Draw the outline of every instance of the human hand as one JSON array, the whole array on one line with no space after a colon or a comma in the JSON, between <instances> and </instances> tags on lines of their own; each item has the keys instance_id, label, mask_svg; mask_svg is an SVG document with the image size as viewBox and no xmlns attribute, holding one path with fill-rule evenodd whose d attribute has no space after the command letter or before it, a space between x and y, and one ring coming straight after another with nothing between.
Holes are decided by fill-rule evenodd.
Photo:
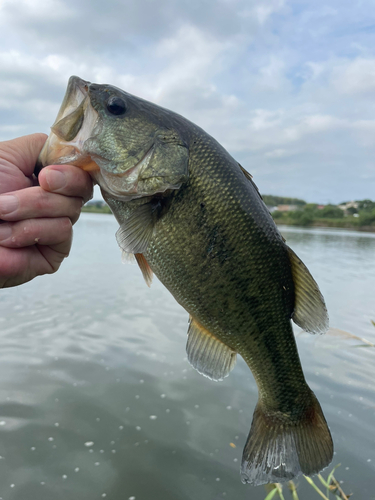
<instances>
[{"instance_id":1,"label":"human hand","mask_svg":"<svg viewBox=\"0 0 375 500\"><path fill-rule=\"evenodd\" d=\"M34 134L8 141L0 142L0 288L14 286L27 282L39 275L56 272L64 258L68 256L72 241L72 226L78 219L82 205L92 197L93 187L89 174L76 167L68 165L57 165L45 167L38 176L39 186L33 174L37 158L47 138L46 134Z\"/></svg>"}]
</instances>

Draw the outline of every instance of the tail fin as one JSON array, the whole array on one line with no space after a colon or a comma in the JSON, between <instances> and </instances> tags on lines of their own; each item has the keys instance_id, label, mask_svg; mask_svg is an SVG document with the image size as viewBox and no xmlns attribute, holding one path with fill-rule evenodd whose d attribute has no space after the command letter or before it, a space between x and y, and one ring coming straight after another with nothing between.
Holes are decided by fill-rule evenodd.
<instances>
[{"instance_id":1,"label":"tail fin","mask_svg":"<svg viewBox=\"0 0 375 500\"><path fill-rule=\"evenodd\" d=\"M263 484L288 481L300 474L311 475L318 472L330 464L333 454L333 444L330 432L319 403L312 392L312 402L302 418L298 421L292 420L284 414L267 414L262 407L261 401L258 403L254 413L251 429L244 449L241 470L241 478L243 483L250 483L256 486Z\"/></svg>"}]
</instances>

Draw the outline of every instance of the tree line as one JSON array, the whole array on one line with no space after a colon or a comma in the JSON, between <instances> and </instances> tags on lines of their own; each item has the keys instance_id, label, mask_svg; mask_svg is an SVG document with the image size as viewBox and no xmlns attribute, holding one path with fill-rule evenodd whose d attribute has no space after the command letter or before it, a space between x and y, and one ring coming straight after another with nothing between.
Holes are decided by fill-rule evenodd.
<instances>
[{"instance_id":1,"label":"tree line","mask_svg":"<svg viewBox=\"0 0 375 500\"><path fill-rule=\"evenodd\" d=\"M307 203L300 200L297 210L287 211L285 212L276 210L271 213L276 222L281 223L306 226L311 225L322 225L336 227L352 227L356 228L373 226L375 230L375 201L366 199L356 201L356 206L349 207L344 210L337 205L329 204L323 207L313 203ZM273 205L266 202L267 206L275 206L283 204L296 205L295 199L289 198L293 202L287 203L280 203ZM272 201L279 198L285 200L288 198L274 197L270 197ZM263 196L264 201L270 198L267 196ZM343 205L349 202L344 202L339 205Z\"/></svg>"}]
</instances>

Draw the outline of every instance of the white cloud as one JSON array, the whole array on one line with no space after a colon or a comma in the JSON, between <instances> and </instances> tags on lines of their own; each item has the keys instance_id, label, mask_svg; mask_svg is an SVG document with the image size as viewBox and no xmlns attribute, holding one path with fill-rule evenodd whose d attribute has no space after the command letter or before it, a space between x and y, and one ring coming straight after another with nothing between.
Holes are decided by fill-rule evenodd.
<instances>
[{"instance_id":1,"label":"white cloud","mask_svg":"<svg viewBox=\"0 0 375 500\"><path fill-rule=\"evenodd\" d=\"M324 69L324 64L310 61L306 63L306 68L311 72L310 75L306 75L305 78L308 79L313 80L317 80L322 74L325 68Z\"/></svg>"},{"instance_id":2,"label":"white cloud","mask_svg":"<svg viewBox=\"0 0 375 500\"><path fill-rule=\"evenodd\" d=\"M274 111L270 111L262 109L258 109L253 111L253 117L249 121L249 125L254 131L265 130L276 127L281 124L283 113L284 112L280 110Z\"/></svg>"},{"instance_id":3,"label":"white cloud","mask_svg":"<svg viewBox=\"0 0 375 500\"><path fill-rule=\"evenodd\" d=\"M266 152L265 155L266 158L277 159L288 157L293 155L294 154L291 150L283 149L279 149L281 148Z\"/></svg>"},{"instance_id":4,"label":"white cloud","mask_svg":"<svg viewBox=\"0 0 375 500\"><path fill-rule=\"evenodd\" d=\"M65 2L58 0L3 0L0 6L3 12L3 25L14 16L18 15L29 19L30 20L36 19L45 21L45 22L57 20L65 20L70 18L74 15L72 9Z\"/></svg>"},{"instance_id":5,"label":"white cloud","mask_svg":"<svg viewBox=\"0 0 375 500\"><path fill-rule=\"evenodd\" d=\"M312 133L330 130L331 129L335 129L347 126L347 122L345 120L341 120L333 116L325 115L312 115L307 117L302 121L305 126L305 133Z\"/></svg>"},{"instance_id":6,"label":"white cloud","mask_svg":"<svg viewBox=\"0 0 375 500\"><path fill-rule=\"evenodd\" d=\"M353 60L348 60L336 66L332 72L332 83L334 87L338 92L351 95L356 94L365 94L369 97L375 94L375 58L367 59L360 57Z\"/></svg>"},{"instance_id":7,"label":"white cloud","mask_svg":"<svg viewBox=\"0 0 375 500\"><path fill-rule=\"evenodd\" d=\"M179 112L205 129L216 138L250 171L254 173L262 191L277 194L305 196L310 201L374 196L375 186L371 184L374 152L375 35L365 29L371 2L365 0L354 9L348 3L337 0L318 0L302 4L292 0L222 0L210 2L160 0L156 3L150 0L89 0L6 0L1 3L0 27L3 39L0 55L0 76L2 83L0 102L0 138L7 138L19 133L48 131L62 99L69 76L75 74L87 80L113 84L129 92ZM357 172L353 179L353 164Z\"/></svg>"},{"instance_id":8,"label":"white cloud","mask_svg":"<svg viewBox=\"0 0 375 500\"><path fill-rule=\"evenodd\" d=\"M258 21L262 26L272 14L280 10L285 4L285 0L272 0L267 2L263 2L257 5L254 9L255 14Z\"/></svg>"}]
</instances>

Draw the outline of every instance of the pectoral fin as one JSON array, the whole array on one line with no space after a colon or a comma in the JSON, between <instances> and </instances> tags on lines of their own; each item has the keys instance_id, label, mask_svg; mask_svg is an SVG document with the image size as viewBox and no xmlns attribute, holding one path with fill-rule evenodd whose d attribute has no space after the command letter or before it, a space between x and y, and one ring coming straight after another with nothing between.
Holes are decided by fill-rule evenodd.
<instances>
[{"instance_id":1,"label":"pectoral fin","mask_svg":"<svg viewBox=\"0 0 375 500\"><path fill-rule=\"evenodd\" d=\"M156 220L155 207L152 203L147 203L138 207L120 227L116 233L116 239L121 249L125 252L136 254L145 252L152 237Z\"/></svg>"},{"instance_id":2,"label":"pectoral fin","mask_svg":"<svg viewBox=\"0 0 375 500\"><path fill-rule=\"evenodd\" d=\"M293 321L304 330L311 333L325 333L329 327L329 319L324 299L317 284L304 264L294 252L287 246L292 270L293 279L295 288L295 305L292 317Z\"/></svg>"},{"instance_id":3,"label":"pectoral fin","mask_svg":"<svg viewBox=\"0 0 375 500\"><path fill-rule=\"evenodd\" d=\"M191 316L188 332L188 339L186 348L189 362L198 372L213 380L218 381L229 375L230 371L234 368L236 361L236 352L231 349L219 340L195 321Z\"/></svg>"}]
</instances>

